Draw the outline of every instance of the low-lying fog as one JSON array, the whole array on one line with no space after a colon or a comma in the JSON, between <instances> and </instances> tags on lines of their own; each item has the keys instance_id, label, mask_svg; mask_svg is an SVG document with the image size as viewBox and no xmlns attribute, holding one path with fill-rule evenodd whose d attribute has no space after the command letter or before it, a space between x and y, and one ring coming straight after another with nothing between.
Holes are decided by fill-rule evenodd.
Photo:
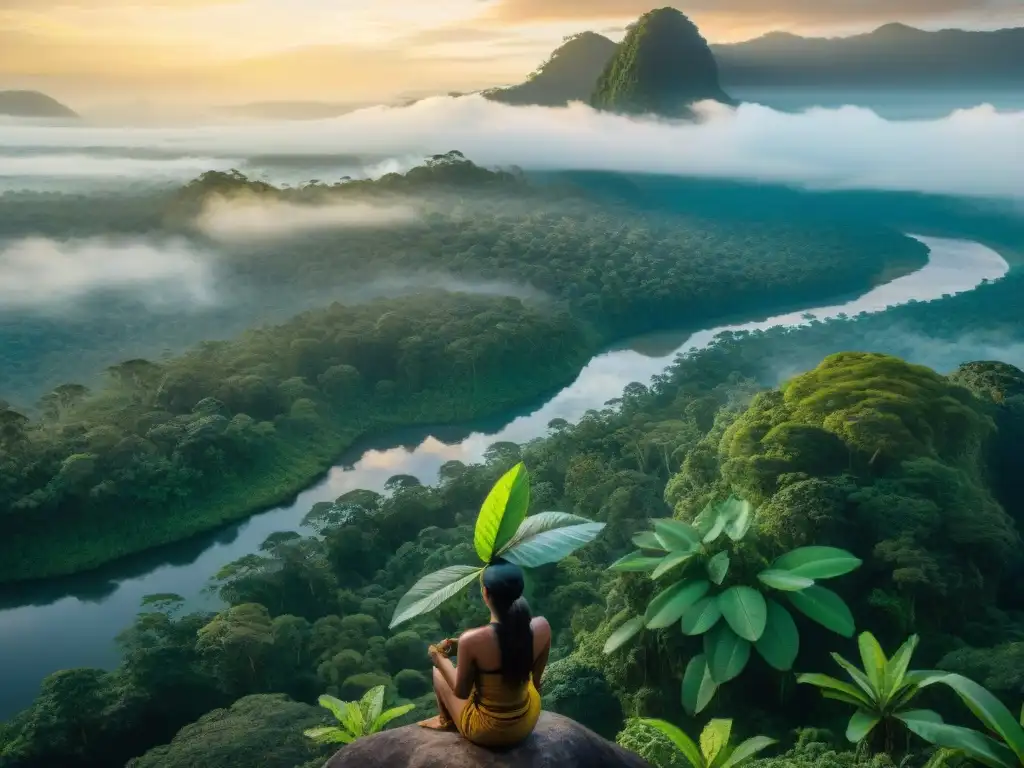
<instances>
[{"instance_id":1,"label":"low-lying fog","mask_svg":"<svg viewBox=\"0 0 1024 768\"><path fill-rule=\"evenodd\" d=\"M55 178L189 179L204 169L234 167L279 181L297 181L287 168L259 161L267 155L323 156L321 179L329 180L341 175L371 175L416 164L424 155L456 149L483 165L517 165L526 169L585 169L665 173L797 184L815 188L874 189L985 196L1024 196L1024 111L1000 112L988 105L957 111L936 120L889 121L862 107L814 108L792 114L749 103L734 109L711 103L701 106L701 121L692 124L603 114L579 103L563 109L506 106L474 97L428 99L406 107L372 107L328 120L280 123L250 123L175 129L0 125L0 184L9 189ZM349 159L331 164L331 155Z\"/></svg>"}]
</instances>

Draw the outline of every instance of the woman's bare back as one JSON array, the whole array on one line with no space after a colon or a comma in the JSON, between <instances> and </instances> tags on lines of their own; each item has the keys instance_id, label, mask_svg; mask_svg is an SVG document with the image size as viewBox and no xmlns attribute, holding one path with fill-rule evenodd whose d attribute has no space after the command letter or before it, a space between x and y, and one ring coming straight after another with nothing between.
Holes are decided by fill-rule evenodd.
<instances>
[{"instance_id":1,"label":"woman's bare back","mask_svg":"<svg viewBox=\"0 0 1024 768\"><path fill-rule=\"evenodd\" d=\"M477 672L498 672L501 668L501 653L496 632L491 624L466 631L459 639L458 652L459 666L469 661ZM533 632L533 676L535 685L539 690L540 680L546 665L551 643L551 626L544 617L536 617L531 620L531 628Z\"/></svg>"}]
</instances>

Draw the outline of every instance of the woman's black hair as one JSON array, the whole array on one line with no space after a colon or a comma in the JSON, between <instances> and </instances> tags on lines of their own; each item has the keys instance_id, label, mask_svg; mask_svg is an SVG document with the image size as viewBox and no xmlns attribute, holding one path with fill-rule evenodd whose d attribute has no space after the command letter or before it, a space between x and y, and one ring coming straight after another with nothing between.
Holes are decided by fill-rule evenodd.
<instances>
[{"instance_id":1,"label":"woman's black hair","mask_svg":"<svg viewBox=\"0 0 1024 768\"><path fill-rule=\"evenodd\" d=\"M499 558L487 566L483 573L482 582L487 591L491 606L498 619L495 629L499 645L502 676L505 681L514 684L526 683L530 677L534 665L532 619L530 608L523 595L525 585L524 574L519 566Z\"/></svg>"}]
</instances>

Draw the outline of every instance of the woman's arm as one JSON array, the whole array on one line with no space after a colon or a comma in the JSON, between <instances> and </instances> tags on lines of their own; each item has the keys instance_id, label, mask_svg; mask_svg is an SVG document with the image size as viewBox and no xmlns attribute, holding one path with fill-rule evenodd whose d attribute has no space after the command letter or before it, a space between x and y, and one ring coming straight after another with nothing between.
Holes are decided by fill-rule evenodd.
<instances>
[{"instance_id":1,"label":"woman's arm","mask_svg":"<svg viewBox=\"0 0 1024 768\"><path fill-rule=\"evenodd\" d=\"M455 668L455 680L452 686L456 696L461 699L466 699L470 696L475 680L476 661L474 652L475 643L469 633L464 633L459 639L457 645L457 658L459 663Z\"/></svg>"},{"instance_id":2,"label":"woman's arm","mask_svg":"<svg viewBox=\"0 0 1024 768\"><path fill-rule=\"evenodd\" d=\"M532 672L533 684L539 693L541 690L541 681L548 661L551 643L551 629L547 621L541 616L533 620L534 641L536 654Z\"/></svg>"},{"instance_id":3,"label":"woman's arm","mask_svg":"<svg viewBox=\"0 0 1024 768\"><path fill-rule=\"evenodd\" d=\"M472 653L472 642L466 642L466 635L458 641L459 663L457 667L444 655L436 652L431 654L431 660L455 695L460 698L468 698L473 686L474 678L473 674L474 664Z\"/></svg>"}]
</instances>

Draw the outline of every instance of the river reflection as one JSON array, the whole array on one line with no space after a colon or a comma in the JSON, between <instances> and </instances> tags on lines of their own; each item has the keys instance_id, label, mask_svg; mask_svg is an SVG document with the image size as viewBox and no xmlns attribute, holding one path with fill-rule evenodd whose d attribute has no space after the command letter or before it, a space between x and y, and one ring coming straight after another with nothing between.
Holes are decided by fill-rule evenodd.
<instances>
[{"instance_id":1,"label":"river reflection","mask_svg":"<svg viewBox=\"0 0 1024 768\"><path fill-rule=\"evenodd\" d=\"M58 669L80 666L112 667L118 662L114 636L131 622L146 594L172 592L185 596L193 606L214 605L214 598L203 591L210 577L224 564L255 550L269 534L277 531L301 530L301 521L315 502L329 501L357 487L381 491L386 480L396 474L410 474L429 484L437 479L439 467L449 460L480 461L487 446L499 441L524 442L544 434L551 419L577 420L589 409L599 409L632 381L646 382L670 365L678 353L706 345L718 333L806 323L812 317L819 319L877 311L913 300L927 300L972 289L984 281L999 279L1009 267L996 252L980 244L964 241L919 237L930 249L929 263L923 268L840 305L798 311L758 321L689 332L653 334L593 357L574 382L537 407L524 409L501 420L460 427L406 430L355 448L317 484L299 494L291 504L273 509L210 535L128 559L101 570L72 578L25 586L0 597L0 720L31 702L42 678Z\"/></svg>"}]
</instances>

